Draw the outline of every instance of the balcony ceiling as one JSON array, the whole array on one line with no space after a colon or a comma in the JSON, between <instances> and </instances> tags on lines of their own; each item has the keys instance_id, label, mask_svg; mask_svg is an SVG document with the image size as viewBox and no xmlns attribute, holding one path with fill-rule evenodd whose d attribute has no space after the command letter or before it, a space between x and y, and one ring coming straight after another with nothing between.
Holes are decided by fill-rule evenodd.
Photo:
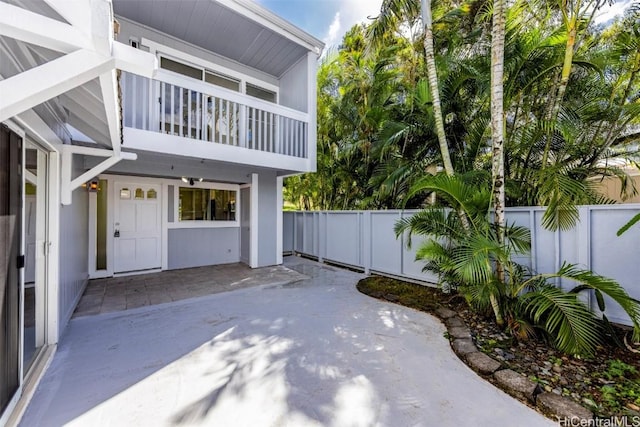
<instances>
[{"instance_id":1,"label":"balcony ceiling","mask_svg":"<svg viewBox=\"0 0 640 427\"><path fill-rule=\"evenodd\" d=\"M115 14L155 29L187 42L274 76L279 77L310 50L306 47L213 0L112 0ZM271 14L265 10L264 13Z\"/></svg>"}]
</instances>

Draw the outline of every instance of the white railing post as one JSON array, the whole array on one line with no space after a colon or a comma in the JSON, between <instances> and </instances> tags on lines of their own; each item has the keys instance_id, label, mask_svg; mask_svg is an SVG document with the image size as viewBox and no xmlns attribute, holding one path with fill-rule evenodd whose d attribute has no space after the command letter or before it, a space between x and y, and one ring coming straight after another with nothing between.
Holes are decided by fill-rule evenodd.
<instances>
[{"instance_id":1,"label":"white railing post","mask_svg":"<svg viewBox=\"0 0 640 427\"><path fill-rule=\"evenodd\" d=\"M246 111L247 107L241 103L239 106L239 118L238 122L239 130L239 146L246 148L247 144L247 134L246 115Z\"/></svg>"}]
</instances>

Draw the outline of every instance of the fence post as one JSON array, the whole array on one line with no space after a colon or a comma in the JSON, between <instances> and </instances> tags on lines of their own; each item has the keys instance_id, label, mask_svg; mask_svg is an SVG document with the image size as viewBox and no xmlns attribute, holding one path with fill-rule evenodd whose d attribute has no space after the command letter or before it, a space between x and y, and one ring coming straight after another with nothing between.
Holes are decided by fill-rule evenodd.
<instances>
[{"instance_id":1,"label":"fence post","mask_svg":"<svg viewBox=\"0 0 640 427\"><path fill-rule=\"evenodd\" d=\"M319 211L318 214L319 215L318 220L318 262L323 263L324 259L326 240L326 213L323 211Z\"/></svg>"},{"instance_id":2,"label":"fence post","mask_svg":"<svg viewBox=\"0 0 640 427\"><path fill-rule=\"evenodd\" d=\"M589 206L580 206L578 208L579 218L575 228L577 244L577 262L581 268L591 269L590 249L591 241L591 232L590 217L591 212ZM592 303L595 298L592 297L593 291L585 293L586 298L582 300L592 309L594 309Z\"/></svg>"},{"instance_id":3,"label":"fence post","mask_svg":"<svg viewBox=\"0 0 640 427\"><path fill-rule=\"evenodd\" d=\"M297 233L297 218L298 212L294 210L293 215L293 234L292 251L292 255L296 257Z\"/></svg>"},{"instance_id":4,"label":"fence post","mask_svg":"<svg viewBox=\"0 0 640 427\"><path fill-rule=\"evenodd\" d=\"M371 246L372 240L371 219L372 211L363 211L362 222L363 241L362 250L364 273L368 275L370 274L371 262L371 256L372 250Z\"/></svg>"}]
</instances>

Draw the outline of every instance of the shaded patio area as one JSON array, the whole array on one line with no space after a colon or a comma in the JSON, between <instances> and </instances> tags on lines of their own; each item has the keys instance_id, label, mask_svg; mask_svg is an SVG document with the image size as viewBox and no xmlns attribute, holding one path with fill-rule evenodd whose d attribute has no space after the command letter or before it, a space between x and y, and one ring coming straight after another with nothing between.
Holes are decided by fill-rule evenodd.
<instances>
[{"instance_id":1,"label":"shaded patio area","mask_svg":"<svg viewBox=\"0 0 640 427\"><path fill-rule=\"evenodd\" d=\"M277 266L252 269L245 264L235 263L144 274L91 280L88 285L72 317L79 317L134 309L146 306L167 303L261 285L279 285L307 279L308 277L282 266Z\"/></svg>"},{"instance_id":2,"label":"shaded patio area","mask_svg":"<svg viewBox=\"0 0 640 427\"><path fill-rule=\"evenodd\" d=\"M555 424L479 377L453 354L440 321L430 315L361 295L354 286L363 275L296 257L286 257L285 266L308 279L282 284L266 285L131 310L72 319L55 356L24 415L21 426L293 426L391 426L437 426L486 425L551 426Z\"/></svg>"}]
</instances>

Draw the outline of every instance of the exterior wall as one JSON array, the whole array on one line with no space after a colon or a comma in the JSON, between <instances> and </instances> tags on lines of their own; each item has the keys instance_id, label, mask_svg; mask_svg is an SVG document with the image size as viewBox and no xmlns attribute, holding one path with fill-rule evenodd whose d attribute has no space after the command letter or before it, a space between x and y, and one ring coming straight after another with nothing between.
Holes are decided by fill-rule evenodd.
<instances>
[{"instance_id":1,"label":"exterior wall","mask_svg":"<svg viewBox=\"0 0 640 427\"><path fill-rule=\"evenodd\" d=\"M87 189L79 188L73 192L72 205L62 206L60 211L59 296L59 316L58 329L61 334L64 330L84 290L88 280L88 255L89 251L88 224L89 199ZM79 167L81 161L74 159L73 176L79 175L85 170Z\"/></svg>"},{"instance_id":2,"label":"exterior wall","mask_svg":"<svg viewBox=\"0 0 640 427\"><path fill-rule=\"evenodd\" d=\"M638 194L632 197L622 200L621 195L621 184L619 179L614 177L606 177L602 179L602 181L597 182L598 191L605 196L619 203L640 203L640 173L629 177L635 187Z\"/></svg>"},{"instance_id":3,"label":"exterior wall","mask_svg":"<svg viewBox=\"0 0 640 427\"><path fill-rule=\"evenodd\" d=\"M275 77L252 68L248 67L206 50L181 41L173 37L121 17L117 17L120 23L120 32L117 38L118 41L128 44L131 37L138 39L145 38L196 57L246 75L277 86L278 82Z\"/></svg>"},{"instance_id":4,"label":"exterior wall","mask_svg":"<svg viewBox=\"0 0 640 427\"><path fill-rule=\"evenodd\" d=\"M308 112L308 99L309 93L307 84L308 68L308 63L307 58L303 58L286 72L280 79L280 93L279 104L304 112ZM315 84L314 80L309 84Z\"/></svg>"},{"instance_id":5,"label":"exterior wall","mask_svg":"<svg viewBox=\"0 0 640 427\"><path fill-rule=\"evenodd\" d=\"M438 278L433 273L421 271L424 263L415 260L415 251L420 246L421 238L413 236L411 249L407 248L405 235L397 239L392 228L399 218L410 216L417 211L345 211L341 212L285 212L283 222L283 251L301 253L325 260L356 267L364 270L437 284ZM530 228L532 243L531 253L520 257L515 260L539 273L555 273L565 262L575 264L601 275L612 278L622 285L633 298L640 299L640 265L637 261L640 236L640 226L634 226L621 236L616 236L616 232L640 210L640 204L583 206L579 208L580 220L575 228L564 231L548 231L541 225L544 208L540 207L507 208L507 221ZM630 324L630 319L617 304L605 297L606 316L614 322ZM576 284L568 281L558 281L556 285L570 290ZM595 299L586 294L590 304L598 311Z\"/></svg>"},{"instance_id":6,"label":"exterior wall","mask_svg":"<svg viewBox=\"0 0 640 427\"><path fill-rule=\"evenodd\" d=\"M168 269L176 269L240 262L239 228L234 228L211 228L171 229L168 233Z\"/></svg>"},{"instance_id":7,"label":"exterior wall","mask_svg":"<svg viewBox=\"0 0 640 427\"><path fill-rule=\"evenodd\" d=\"M258 235L257 239L258 249L258 267L276 265L277 263L277 215L279 215L277 199L277 178L275 172L261 172L258 176L258 206L252 208L252 213L257 214Z\"/></svg>"}]
</instances>

